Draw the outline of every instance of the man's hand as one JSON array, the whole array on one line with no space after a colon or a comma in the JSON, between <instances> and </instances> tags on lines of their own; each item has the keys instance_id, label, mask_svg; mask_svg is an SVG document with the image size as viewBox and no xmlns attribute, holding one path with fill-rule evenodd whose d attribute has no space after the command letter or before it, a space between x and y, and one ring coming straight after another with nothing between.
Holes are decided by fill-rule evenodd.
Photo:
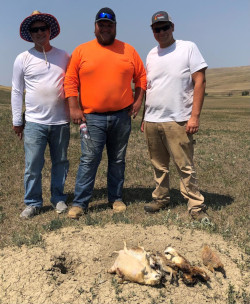
<instances>
[{"instance_id":1,"label":"man's hand","mask_svg":"<svg viewBox=\"0 0 250 304\"><path fill-rule=\"evenodd\" d=\"M71 108L70 111L70 115L71 119L74 124L80 124L81 122L86 120L81 109L77 108Z\"/></svg>"},{"instance_id":2,"label":"man's hand","mask_svg":"<svg viewBox=\"0 0 250 304\"><path fill-rule=\"evenodd\" d=\"M140 87L136 87L135 89L134 100L133 104L132 104L128 113L128 114L134 118L136 117L140 110L142 103L145 91L141 88Z\"/></svg>"},{"instance_id":3,"label":"man's hand","mask_svg":"<svg viewBox=\"0 0 250 304\"><path fill-rule=\"evenodd\" d=\"M20 139L21 141L23 137L23 132L24 126L23 125L21 126L13 126L12 128L16 134Z\"/></svg>"},{"instance_id":4,"label":"man's hand","mask_svg":"<svg viewBox=\"0 0 250 304\"><path fill-rule=\"evenodd\" d=\"M191 117L188 121L186 127L186 133L190 134L194 134L198 132L199 128L199 118L197 118Z\"/></svg>"},{"instance_id":5,"label":"man's hand","mask_svg":"<svg viewBox=\"0 0 250 304\"><path fill-rule=\"evenodd\" d=\"M73 96L68 98L68 101L70 113L70 117L73 123L76 124L80 124L81 122L86 120L83 114L83 112L79 107L78 101L77 97Z\"/></svg>"},{"instance_id":6,"label":"man's hand","mask_svg":"<svg viewBox=\"0 0 250 304\"><path fill-rule=\"evenodd\" d=\"M128 113L130 117L131 115L134 119L136 117L140 110L142 102L141 100L138 100L132 104Z\"/></svg>"},{"instance_id":7,"label":"man's hand","mask_svg":"<svg viewBox=\"0 0 250 304\"><path fill-rule=\"evenodd\" d=\"M143 122L142 120L140 129L143 134L144 130L144 120Z\"/></svg>"}]
</instances>

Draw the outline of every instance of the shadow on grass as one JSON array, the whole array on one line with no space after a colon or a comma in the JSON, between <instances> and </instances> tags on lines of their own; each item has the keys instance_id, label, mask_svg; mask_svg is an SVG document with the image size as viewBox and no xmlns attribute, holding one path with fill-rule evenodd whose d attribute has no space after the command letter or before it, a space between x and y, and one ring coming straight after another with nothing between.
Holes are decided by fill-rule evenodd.
<instances>
[{"instance_id":1,"label":"shadow on grass","mask_svg":"<svg viewBox=\"0 0 250 304\"><path fill-rule=\"evenodd\" d=\"M126 204L134 204L143 202L147 203L152 201L152 193L154 190L154 188L123 188L123 198ZM234 200L230 195L224 195L216 193L212 193L201 191L202 195L204 196L206 205L213 210L220 210L221 208L231 204ZM89 205L89 210L95 210L95 211L108 209L112 207L108 204L107 199L107 188L101 188L99 189L94 189L91 201ZM170 189L171 205L172 208L179 205L186 205L187 203L181 194L179 190L175 189ZM74 197L74 193L68 193L67 204L72 204ZM105 200L106 202L98 203L98 200Z\"/></svg>"},{"instance_id":2,"label":"shadow on grass","mask_svg":"<svg viewBox=\"0 0 250 304\"><path fill-rule=\"evenodd\" d=\"M41 213L44 213L54 210L54 208L52 206L48 205L44 206L41 208Z\"/></svg>"},{"instance_id":3,"label":"shadow on grass","mask_svg":"<svg viewBox=\"0 0 250 304\"><path fill-rule=\"evenodd\" d=\"M234 198L228 195L224 195L216 193L212 193L204 192L201 191L205 199L205 204L213 210L220 210L221 208L232 204L234 200Z\"/></svg>"}]
</instances>

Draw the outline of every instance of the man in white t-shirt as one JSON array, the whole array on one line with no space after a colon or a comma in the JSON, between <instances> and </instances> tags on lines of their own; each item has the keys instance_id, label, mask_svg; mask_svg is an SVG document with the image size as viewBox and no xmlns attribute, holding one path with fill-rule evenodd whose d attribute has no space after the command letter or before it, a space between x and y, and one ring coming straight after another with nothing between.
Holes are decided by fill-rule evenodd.
<instances>
[{"instance_id":1,"label":"man in white t-shirt","mask_svg":"<svg viewBox=\"0 0 250 304\"><path fill-rule=\"evenodd\" d=\"M39 213L43 204L42 191L42 170L44 163L44 155L47 143L49 146L52 165L51 172L51 202L57 213L61 213L67 210L66 199L64 192L64 186L69 166L67 155L70 135L69 114L65 100L63 85L67 64L70 56L64 51L56 48L50 45L50 40L56 37L60 32L60 27L56 18L49 14L43 14L38 11L34 11L30 16L24 19L20 26L20 35L23 40L30 42L34 42L34 47L18 55L14 64L13 71L11 101L13 120L13 129L21 140L24 134L25 166L24 184L25 188L24 202L26 207L20 215L21 218L30 218ZM25 122L22 113L24 90L25 92Z\"/></svg>"},{"instance_id":2,"label":"man in white t-shirt","mask_svg":"<svg viewBox=\"0 0 250 304\"><path fill-rule=\"evenodd\" d=\"M194 43L189 41L175 40L173 36L174 29L174 25L168 13L164 11L159 11L152 16L152 23L151 25L154 36L159 45L152 49L149 53L146 60L147 80L147 86L146 99L144 113L144 120L140 129L145 132L150 157L154 170L154 175L156 187L152 194L153 201L144 207L146 212L156 212L167 207L170 201L169 184L169 166L170 158L172 158L176 166L180 176L180 189L183 196L188 202L188 211L193 219L201 219L204 215L206 208L204 204L204 198L199 191L197 179L193 161L193 134L198 132L200 121L200 115L203 103L205 90L205 72L207 65L197 47Z\"/></svg>"}]
</instances>

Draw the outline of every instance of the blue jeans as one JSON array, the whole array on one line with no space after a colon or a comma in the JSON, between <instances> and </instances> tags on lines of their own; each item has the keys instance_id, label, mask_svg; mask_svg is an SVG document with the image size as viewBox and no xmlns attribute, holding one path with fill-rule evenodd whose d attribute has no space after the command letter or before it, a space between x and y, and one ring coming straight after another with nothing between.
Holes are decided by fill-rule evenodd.
<instances>
[{"instance_id":1,"label":"blue jeans","mask_svg":"<svg viewBox=\"0 0 250 304\"><path fill-rule=\"evenodd\" d=\"M131 130L131 119L128 115L128 110L111 113L93 113L85 115L87 123L88 131L90 135L90 139L86 139L81 135L81 149L82 153L76 180L75 191L75 196L73 206L79 206L86 210L92 195L97 170L101 160L103 150L105 145L107 150L108 162L107 185L108 189L108 201L111 202L122 200L122 191L124 182L125 162L125 158L128 141Z\"/></svg>"},{"instance_id":2,"label":"blue jeans","mask_svg":"<svg viewBox=\"0 0 250 304\"><path fill-rule=\"evenodd\" d=\"M41 208L43 203L42 194L42 171L44 164L44 155L47 144L49 144L51 161L52 162L51 175L51 203L55 206L60 201L65 201L67 197L63 192L64 190L64 186L69 167L69 162L67 159L67 151L69 143L70 133L70 128L69 123L61 125L46 125L30 122L26 122L24 130L25 169L24 182L25 191L24 202L27 206L33 206Z\"/></svg>"}]
</instances>

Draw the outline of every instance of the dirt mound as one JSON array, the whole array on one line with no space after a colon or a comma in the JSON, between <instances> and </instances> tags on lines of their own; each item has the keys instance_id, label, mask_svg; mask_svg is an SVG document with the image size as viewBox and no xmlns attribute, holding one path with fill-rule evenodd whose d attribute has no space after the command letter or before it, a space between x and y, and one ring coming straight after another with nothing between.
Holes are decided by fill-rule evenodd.
<instances>
[{"instance_id":1,"label":"dirt mound","mask_svg":"<svg viewBox=\"0 0 250 304\"><path fill-rule=\"evenodd\" d=\"M0 252L0 304L7 304L71 304L96 303L100 304L111 303L176 303L227 303L229 298L242 294L242 290L248 290L247 273L242 272L240 266L246 258L238 248L225 242L220 236L207 234L201 231L179 230L175 227L156 226L145 228L140 226L119 224L121 225L108 225L104 227L85 227L81 230L72 228L66 228L44 236L44 245L40 247L3 248ZM226 271L226 279L220 271L213 274L207 270L212 279L208 285L199 283L192 287L188 287L179 279L179 286L167 283L163 286L155 287L145 286L133 283L118 284L114 275L108 274L107 270L112 266L116 256L115 251L123 248L123 240L126 240L128 247L140 245L144 246L146 250L157 250L161 252L170 245L182 253L193 264L203 266L201 262L201 249L205 242L218 252Z\"/></svg>"}]
</instances>

